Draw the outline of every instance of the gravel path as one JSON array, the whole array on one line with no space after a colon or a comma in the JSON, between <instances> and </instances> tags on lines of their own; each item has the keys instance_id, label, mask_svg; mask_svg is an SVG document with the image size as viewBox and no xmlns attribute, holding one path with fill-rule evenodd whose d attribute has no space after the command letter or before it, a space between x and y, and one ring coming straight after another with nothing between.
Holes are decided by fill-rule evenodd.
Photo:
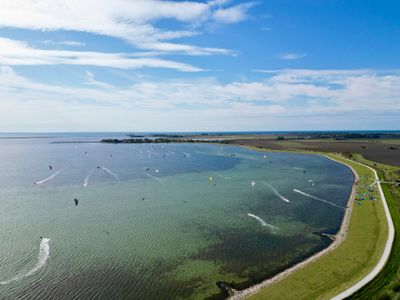
<instances>
[{"instance_id":1,"label":"gravel path","mask_svg":"<svg viewBox=\"0 0 400 300\"><path fill-rule=\"evenodd\" d=\"M339 300L348 297L360 289L375 278L385 265L390 255L394 238L395 231L393 223L387 203L376 171L372 168L363 164L358 163L371 169L374 173L380 195L384 208L388 225L388 238L382 255L378 263L370 273L369 273L362 279L351 287L332 298L332 300Z\"/></svg>"}]
</instances>

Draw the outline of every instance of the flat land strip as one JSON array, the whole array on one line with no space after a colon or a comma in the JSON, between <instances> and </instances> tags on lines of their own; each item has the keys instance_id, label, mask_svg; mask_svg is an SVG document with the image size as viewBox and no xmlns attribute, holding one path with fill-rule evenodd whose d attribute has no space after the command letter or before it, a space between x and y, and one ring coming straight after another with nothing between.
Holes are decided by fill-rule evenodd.
<instances>
[{"instance_id":1,"label":"flat land strip","mask_svg":"<svg viewBox=\"0 0 400 300\"><path fill-rule=\"evenodd\" d=\"M362 155L365 159L386 164L400 167L400 140L377 140L367 139L343 141L338 141L331 139L292 139L280 140L268 138L253 137L252 139L237 137L238 138L228 140L229 143L236 144L258 147L275 150L306 150L318 152L341 153L357 153Z\"/></svg>"},{"instance_id":2,"label":"flat land strip","mask_svg":"<svg viewBox=\"0 0 400 300\"><path fill-rule=\"evenodd\" d=\"M383 251L387 237L387 224L384 209L380 199L372 200L356 201L352 212L346 240L333 251L327 254L311 264L292 274L286 278L263 289L258 293L248 298L250 299L328 299L348 288L360 280L373 269L379 260ZM374 175L372 171L366 167L358 164L342 160L344 162L352 166L361 178L357 185L357 193L365 194L368 185L374 182ZM334 159L341 160L338 156L333 156Z\"/></svg>"},{"instance_id":3,"label":"flat land strip","mask_svg":"<svg viewBox=\"0 0 400 300\"><path fill-rule=\"evenodd\" d=\"M392 251L388 261L384 269L378 275L375 279L350 297L350 299L400 299L400 189L397 185L389 182L396 182L400 180L399 169L392 166L377 163L369 161L358 155L352 155L352 158L358 161L373 167L378 171L379 178L389 183L382 183L382 188L391 214L395 229L395 239L392 247Z\"/></svg>"}]
</instances>

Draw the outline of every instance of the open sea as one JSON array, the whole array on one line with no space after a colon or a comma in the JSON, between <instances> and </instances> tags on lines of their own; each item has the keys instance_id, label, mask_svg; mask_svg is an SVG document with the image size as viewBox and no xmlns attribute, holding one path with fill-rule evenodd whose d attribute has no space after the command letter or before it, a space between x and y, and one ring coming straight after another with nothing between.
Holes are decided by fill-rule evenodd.
<instances>
[{"instance_id":1,"label":"open sea","mask_svg":"<svg viewBox=\"0 0 400 300\"><path fill-rule=\"evenodd\" d=\"M225 296L216 283L225 282L237 288L244 288L271 276L329 245L331 241L317 233L335 233L339 229L354 178L352 173L347 167L318 155L258 152L239 147L210 144L139 144L66 143L80 138L70 135L57 138L43 135L25 139L20 137L0 140L0 299L219 299ZM96 135L87 140L99 140Z\"/></svg>"}]
</instances>

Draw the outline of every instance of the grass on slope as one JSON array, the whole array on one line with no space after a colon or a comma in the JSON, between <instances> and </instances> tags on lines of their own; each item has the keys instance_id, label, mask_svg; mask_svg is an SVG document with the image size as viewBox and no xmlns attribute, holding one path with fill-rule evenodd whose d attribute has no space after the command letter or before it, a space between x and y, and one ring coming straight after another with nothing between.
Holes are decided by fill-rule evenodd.
<instances>
[{"instance_id":1,"label":"grass on slope","mask_svg":"<svg viewBox=\"0 0 400 300\"><path fill-rule=\"evenodd\" d=\"M300 270L292 274L286 278L262 290L257 294L248 298L251 299L328 299L351 286L365 276L376 264L380 257L387 239L387 226L386 219L382 203L380 199L376 201L365 200L361 205L354 205L350 221L348 235L346 239L338 248ZM368 182L373 182L374 178L373 172L366 167L355 163L342 160L336 156L331 157L347 163L352 166L359 175L360 178L364 178ZM364 192L366 188L361 179L357 186L357 192Z\"/></svg>"},{"instance_id":2,"label":"grass on slope","mask_svg":"<svg viewBox=\"0 0 400 300\"><path fill-rule=\"evenodd\" d=\"M392 184L382 184L383 191L385 195L392 217L395 229L395 238L391 254L385 267L382 271L374 280L359 291L350 297L350 299L400 299L400 188ZM357 160L375 167L378 172L379 178L388 181L395 181L400 179L400 176L395 173L398 169L398 168L386 165L380 164L365 160L362 156L353 155L353 158L357 159Z\"/></svg>"}]
</instances>

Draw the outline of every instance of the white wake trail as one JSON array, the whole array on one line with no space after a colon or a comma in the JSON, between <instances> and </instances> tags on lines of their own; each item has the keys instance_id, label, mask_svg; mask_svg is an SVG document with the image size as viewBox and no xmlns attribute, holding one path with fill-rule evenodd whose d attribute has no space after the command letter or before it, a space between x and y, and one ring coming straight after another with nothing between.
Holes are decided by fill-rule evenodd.
<instances>
[{"instance_id":1,"label":"white wake trail","mask_svg":"<svg viewBox=\"0 0 400 300\"><path fill-rule=\"evenodd\" d=\"M271 189L279 198L287 203L291 202L288 200L290 199L288 199L280 194L273 186L268 183L264 182L263 183Z\"/></svg>"},{"instance_id":2,"label":"white wake trail","mask_svg":"<svg viewBox=\"0 0 400 300\"><path fill-rule=\"evenodd\" d=\"M343 210L343 207L336 204L330 201L314 196L301 191L297 189L293 189L293 191L300 194L313 199L320 201L333 206L338 208L342 208Z\"/></svg>"},{"instance_id":3,"label":"white wake trail","mask_svg":"<svg viewBox=\"0 0 400 300\"><path fill-rule=\"evenodd\" d=\"M87 187L89 179L93 174L93 172L90 172L84 179L82 185L83 187Z\"/></svg>"},{"instance_id":4,"label":"white wake trail","mask_svg":"<svg viewBox=\"0 0 400 300\"><path fill-rule=\"evenodd\" d=\"M66 169L65 167L64 169L62 169L56 172L50 176L42 180L35 182L33 183L37 185L40 184L41 184L50 180L54 178Z\"/></svg>"},{"instance_id":5,"label":"white wake trail","mask_svg":"<svg viewBox=\"0 0 400 300\"><path fill-rule=\"evenodd\" d=\"M247 213L248 216L253 218L257 220L261 223L262 226L266 226L267 224L264 220L257 216L253 214L249 213Z\"/></svg>"},{"instance_id":6,"label":"white wake trail","mask_svg":"<svg viewBox=\"0 0 400 300\"><path fill-rule=\"evenodd\" d=\"M253 218L257 220L261 223L262 226L266 226L272 228L270 229L279 230L279 228L270 224L266 223L263 219L253 214L249 213L247 213L248 216Z\"/></svg>"},{"instance_id":7,"label":"white wake trail","mask_svg":"<svg viewBox=\"0 0 400 300\"><path fill-rule=\"evenodd\" d=\"M45 265L50 253L49 251L50 249L49 245L50 239L46 238L42 238L42 241L41 241L39 253L38 260L34 267L27 272L25 273L21 273L16 275L10 279L5 281L1 281L0 284L3 285L8 284L12 282L18 281L33 274L39 270Z\"/></svg>"},{"instance_id":8,"label":"white wake trail","mask_svg":"<svg viewBox=\"0 0 400 300\"><path fill-rule=\"evenodd\" d=\"M101 167L101 169L105 171L115 178L118 182L119 180L119 179L118 175L114 173L110 170L104 167Z\"/></svg>"},{"instance_id":9,"label":"white wake trail","mask_svg":"<svg viewBox=\"0 0 400 300\"><path fill-rule=\"evenodd\" d=\"M306 171L306 169L297 167L293 167L294 170L304 171L302 172Z\"/></svg>"}]
</instances>

